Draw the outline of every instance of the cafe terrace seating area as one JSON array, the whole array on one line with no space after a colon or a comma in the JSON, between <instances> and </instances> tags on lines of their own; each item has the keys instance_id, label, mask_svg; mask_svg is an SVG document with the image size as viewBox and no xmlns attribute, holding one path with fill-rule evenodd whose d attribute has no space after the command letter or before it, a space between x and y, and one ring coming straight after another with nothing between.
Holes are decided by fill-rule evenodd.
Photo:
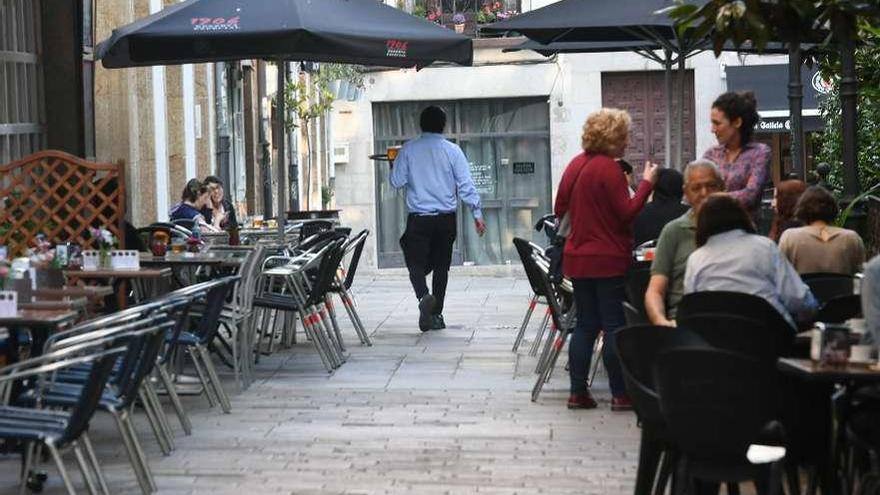
<instances>
[{"instance_id":1,"label":"cafe terrace seating area","mask_svg":"<svg viewBox=\"0 0 880 495\"><path fill-rule=\"evenodd\" d=\"M699 292L687 295L680 304L677 329L648 325L643 303L653 247L640 246L626 281L627 326L614 336L635 413L607 411L608 394L597 379L593 387L603 407L589 412L567 410L566 342L575 322L571 282L553 278L546 246L514 238L525 277L452 274L445 331L421 333L416 329L417 311L404 273L363 274L357 270L369 231L354 232L334 219L285 222L281 229L256 226L200 240L182 223L160 223L134 229L150 252L106 249L106 235L125 237L124 179L120 167L89 163L58 152L44 152L5 166L4 199L10 225L2 239L9 253L29 249L30 259L14 258L1 309L4 367L0 368L0 490L53 493L653 493L692 493L698 482L733 493L850 493L870 487L878 473L876 445L864 425L880 374L873 359L855 359L863 332L859 277L814 273L802 276L822 305L814 325L797 334L767 302L748 294ZM599 358L593 358L590 381L605 373ZM59 260L59 249L80 254ZM552 236L551 218L543 229Z\"/></svg>"}]
</instances>

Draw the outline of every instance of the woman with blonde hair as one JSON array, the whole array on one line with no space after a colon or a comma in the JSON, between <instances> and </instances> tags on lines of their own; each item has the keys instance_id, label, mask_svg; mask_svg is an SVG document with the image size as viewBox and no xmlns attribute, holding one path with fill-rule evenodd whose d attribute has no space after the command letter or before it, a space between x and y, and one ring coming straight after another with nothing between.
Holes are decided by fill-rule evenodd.
<instances>
[{"instance_id":1,"label":"woman with blonde hair","mask_svg":"<svg viewBox=\"0 0 880 495\"><path fill-rule=\"evenodd\" d=\"M563 273L573 281L575 302L577 309L577 325L570 342L569 355L571 394L567 404L570 409L589 409L597 406L587 387L588 368L595 339L603 328L606 334L603 357L608 374L612 395L611 410L624 410L632 408L625 391L612 333L625 324L622 306L624 295L624 277L632 258L632 223L650 195L657 176L657 166L648 162L645 166L643 177L631 199L624 174L616 159L623 157L628 142L631 120L627 112L615 109L602 109L589 115L583 128L582 145L584 151L575 157L566 168L559 186L555 206L557 219L569 215L571 230L564 246Z\"/></svg>"}]
</instances>

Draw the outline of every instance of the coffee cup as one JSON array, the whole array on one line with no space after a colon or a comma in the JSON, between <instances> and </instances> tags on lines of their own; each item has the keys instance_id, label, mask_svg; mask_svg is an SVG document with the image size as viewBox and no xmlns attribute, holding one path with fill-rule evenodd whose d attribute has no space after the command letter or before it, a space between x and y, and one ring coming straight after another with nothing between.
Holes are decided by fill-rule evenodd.
<instances>
[{"instance_id":1,"label":"coffee cup","mask_svg":"<svg viewBox=\"0 0 880 495\"><path fill-rule=\"evenodd\" d=\"M850 349L850 354L849 361L859 363L866 363L871 361L873 353L874 346L870 345L866 345L853 345Z\"/></svg>"}]
</instances>

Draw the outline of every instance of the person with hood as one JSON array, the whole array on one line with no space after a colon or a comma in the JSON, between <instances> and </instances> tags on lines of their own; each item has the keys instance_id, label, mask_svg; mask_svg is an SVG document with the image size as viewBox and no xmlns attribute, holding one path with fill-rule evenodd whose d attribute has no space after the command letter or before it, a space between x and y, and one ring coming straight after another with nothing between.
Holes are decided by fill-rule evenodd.
<instances>
[{"instance_id":1,"label":"person with hood","mask_svg":"<svg viewBox=\"0 0 880 495\"><path fill-rule=\"evenodd\" d=\"M683 176L675 169L660 169L651 202L648 203L636 218L633 229L634 247L658 238L664 226L671 221L680 217L689 210L689 206L682 203L683 191Z\"/></svg>"}]
</instances>

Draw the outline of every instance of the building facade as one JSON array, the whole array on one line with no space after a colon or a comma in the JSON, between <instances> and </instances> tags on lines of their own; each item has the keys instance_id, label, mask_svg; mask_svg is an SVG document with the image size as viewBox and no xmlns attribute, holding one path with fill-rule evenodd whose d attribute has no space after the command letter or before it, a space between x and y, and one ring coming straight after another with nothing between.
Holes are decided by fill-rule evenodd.
<instances>
[{"instance_id":1,"label":"building facade","mask_svg":"<svg viewBox=\"0 0 880 495\"><path fill-rule=\"evenodd\" d=\"M434 66L420 70L389 70L368 72L364 96L356 102L337 102L332 115L334 145L345 158L335 163L336 207L341 208L343 223L359 228L367 228L376 234L361 263L377 268L404 266L399 241L405 222L404 194L390 187L388 162L373 161L367 157L418 136L418 113L429 104L443 105L450 117L446 136L461 146L471 163L471 173L482 196L489 233L482 239L476 236L467 213L459 213L459 232L453 263L468 265L519 263L511 241L514 236L544 242L533 226L544 214L551 213L556 187L568 162L580 152L581 128L587 115L603 106L628 109L633 118L633 131L625 158L639 169L646 159L678 169L716 143L710 127L711 104L718 95L728 90L727 69L747 65L786 64L786 57L726 54L717 59L710 53L701 53L686 61L684 122L673 122L674 132L682 132L684 149L681 163L665 164L665 104L662 67L634 53L562 54L548 58L529 51L506 53L502 49L519 43L522 39L476 39L474 67Z\"/></svg>"}]
</instances>

